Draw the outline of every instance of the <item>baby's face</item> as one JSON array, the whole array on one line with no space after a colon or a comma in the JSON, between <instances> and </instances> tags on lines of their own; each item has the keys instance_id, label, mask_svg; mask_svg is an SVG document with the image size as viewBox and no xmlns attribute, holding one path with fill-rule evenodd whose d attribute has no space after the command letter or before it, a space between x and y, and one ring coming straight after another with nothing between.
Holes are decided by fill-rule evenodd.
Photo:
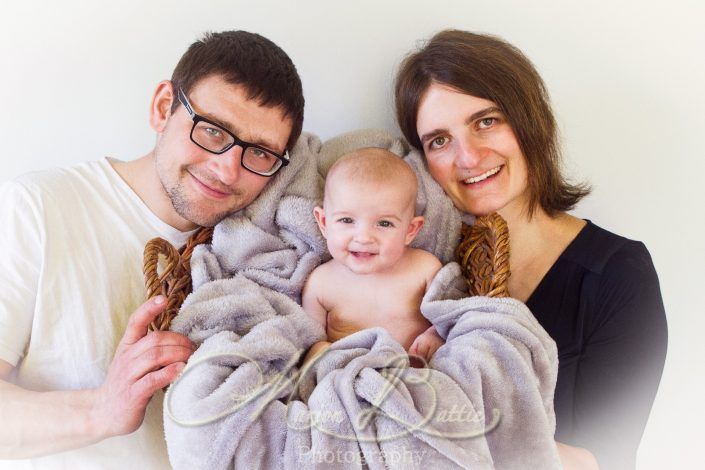
<instances>
[{"instance_id":1,"label":"baby's face","mask_svg":"<svg viewBox=\"0 0 705 470\"><path fill-rule=\"evenodd\" d=\"M339 180L327 195L324 209L316 208L316 217L327 242L328 248L333 258L358 274L366 274L383 272L393 268L403 255L406 247L413 239L423 223L422 217L414 217L414 204L409 201L408 188L401 188L397 185L369 184L355 184Z\"/></svg>"}]
</instances>

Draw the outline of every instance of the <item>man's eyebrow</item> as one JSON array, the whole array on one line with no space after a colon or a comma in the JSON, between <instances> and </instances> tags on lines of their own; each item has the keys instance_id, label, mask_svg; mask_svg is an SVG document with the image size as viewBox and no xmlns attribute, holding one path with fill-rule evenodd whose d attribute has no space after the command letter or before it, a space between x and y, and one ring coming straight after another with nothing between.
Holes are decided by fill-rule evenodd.
<instances>
[{"instance_id":1,"label":"man's eyebrow","mask_svg":"<svg viewBox=\"0 0 705 470\"><path fill-rule=\"evenodd\" d=\"M496 106L490 106L474 113L466 119L465 124L468 125L472 122L484 116L493 112L501 112L500 108ZM422 144L437 135L447 131L447 129L443 128L436 128L429 132L424 134L419 138Z\"/></svg>"},{"instance_id":2,"label":"man's eyebrow","mask_svg":"<svg viewBox=\"0 0 705 470\"><path fill-rule=\"evenodd\" d=\"M238 131L231 123L227 123L221 120L217 117L209 113L204 113L200 115L217 125L237 136L239 138L241 138ZM274 149L276 148L270 140L269 142L266 138L258 137L253 141L247 141L249 142L266 148L274 151L278 153L279 151Z\"/></svg>"}]
</instances>

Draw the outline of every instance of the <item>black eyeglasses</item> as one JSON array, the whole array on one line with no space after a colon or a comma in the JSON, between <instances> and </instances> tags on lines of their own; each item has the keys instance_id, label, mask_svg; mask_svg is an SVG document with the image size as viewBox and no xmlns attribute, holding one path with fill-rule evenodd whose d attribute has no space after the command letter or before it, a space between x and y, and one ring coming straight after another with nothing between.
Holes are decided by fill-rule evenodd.
<instances>
[{"instance_id":1,"label":"black eyeglasses","mask_svg":"<svg viewBox=\"0 0 705 470\"><path fill-rule=\"evenodd\" d=\"M236 145L242 147L241 165L246 169L261 176L273 176L281 167L289 164L288 151L281 155L261 146L243 141L228 130L202 116L195 113L184 92L179 88L178 98L185 108L193 121L190 137L195 144L207 151L216 154L222 154Z\"/></svg>"}]
</instances>

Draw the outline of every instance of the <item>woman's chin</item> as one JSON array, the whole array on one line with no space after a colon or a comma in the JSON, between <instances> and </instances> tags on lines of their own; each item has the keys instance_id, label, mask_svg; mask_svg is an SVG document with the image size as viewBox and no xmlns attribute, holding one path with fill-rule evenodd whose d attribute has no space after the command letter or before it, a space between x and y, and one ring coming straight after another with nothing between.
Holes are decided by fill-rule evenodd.
<instances>
[{"instance_id":1,"label":"woman's chin","mask_svg":"<svg viewBox=\"0 0 705 470\"><path fill-rule=\"evenodd\" d=\"M466 204L462 207L458 207L458 209L464 212L472 215L478 217L484 216L495 212L499 212L504 206L499 204Z\"/></svg>"}]
</instances>

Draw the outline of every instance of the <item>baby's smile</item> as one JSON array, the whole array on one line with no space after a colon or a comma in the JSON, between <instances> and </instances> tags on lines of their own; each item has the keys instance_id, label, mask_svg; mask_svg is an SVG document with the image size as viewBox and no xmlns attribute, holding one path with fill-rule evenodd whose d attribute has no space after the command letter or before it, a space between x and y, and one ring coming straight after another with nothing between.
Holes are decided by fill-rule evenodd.
<instances>
[{"instance_id":1,"label":"baby's smile","mask_svg":"<svg viewBox=\"0 0 705 470\"><path fill-rule=\"evenodd\" d=\"M350 254L357 259L369 259L376 255L378 254L376 253L361 251L357 251L349 250Z\"/></svg>"}]
</instances>

